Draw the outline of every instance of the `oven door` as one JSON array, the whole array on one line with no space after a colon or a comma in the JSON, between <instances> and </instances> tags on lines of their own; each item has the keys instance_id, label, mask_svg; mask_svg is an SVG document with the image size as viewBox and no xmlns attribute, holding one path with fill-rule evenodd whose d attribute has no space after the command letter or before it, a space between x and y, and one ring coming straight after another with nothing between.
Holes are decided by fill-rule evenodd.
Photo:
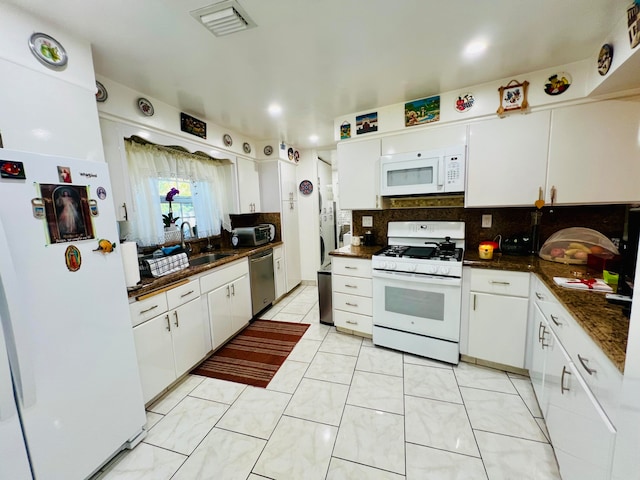
<instances>
[{"instance_id":1,"label":"oven door","mask_svg":"<svg viewBox=\"0 0 640 480\"><path fill-rule=\"evenodd\" d=\"M459 342L461 297L461 278L454 278L396 272L373 270L373 324L393 329L455 342Z\"/></svg>"}]
</instances>

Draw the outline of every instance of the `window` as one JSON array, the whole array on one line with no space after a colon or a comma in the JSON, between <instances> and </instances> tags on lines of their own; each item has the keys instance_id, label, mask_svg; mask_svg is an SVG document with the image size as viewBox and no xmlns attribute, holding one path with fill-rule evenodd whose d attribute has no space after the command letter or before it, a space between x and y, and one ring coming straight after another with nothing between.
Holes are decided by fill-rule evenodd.
<instances>
[{"instance_id":1,"label":"window","mask_svg":"<svg viewBox=\"0 0 640 480\"><path fill-rule=\"evenodd\" d=\"M192 228L197 226L197 219L192 196L192 183L184 179L176 179L160 178L158 181L158 187L161 210L163 217L169 213L170 204L166 199L167 192L176 187L180 193L174 196L171 205L172 217L177 220L175 224L179 226L186 221Z\"/></svg>"}]
</instances>

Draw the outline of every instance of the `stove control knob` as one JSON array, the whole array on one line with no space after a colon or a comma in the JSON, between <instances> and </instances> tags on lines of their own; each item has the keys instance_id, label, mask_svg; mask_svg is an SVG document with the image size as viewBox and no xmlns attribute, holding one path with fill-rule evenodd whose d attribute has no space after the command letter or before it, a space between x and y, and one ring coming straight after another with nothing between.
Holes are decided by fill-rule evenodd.
<instances>
[{"instance_id":1,"label":"stove control knob","mask_svg":"<svg viewBox=\"0 0 640 480\"><path fill-rule=\"evenodd\" d=\"M397 266L395 262L389 262L387 265L388 269L393 270L395 270Z\"/></svg>"},{"instance_id":2,"label":"stove control knob","mask_svg":"<svg viewBox=\"0 0 640 480\"><path fill-rule=\"evenodd\" d=\"M427 273L433 274L437 272L437 267L432 265L428 265L427 268Z\"/></svg>"},{"instance_id":3,"label":"stove control knob","mask_svg":"<svg viewBox=\"0 0 640 480\"><path fill-rule=\"evenodd\" d=\"M406 266L406 267L409 272L415 272L417 267L413 264L410 264Z\"/></svg>"},{"instance_id":4,"label":"stove control knob","mask_svg":"<svg viewBox=\"0 0 640 480\"><path fill-rule=\"evenodd\" d=\"M440 269L440 273L444 275L446 275L450 273L450 271L449 267L441 267Z\"/></svg>"}]
</instances>

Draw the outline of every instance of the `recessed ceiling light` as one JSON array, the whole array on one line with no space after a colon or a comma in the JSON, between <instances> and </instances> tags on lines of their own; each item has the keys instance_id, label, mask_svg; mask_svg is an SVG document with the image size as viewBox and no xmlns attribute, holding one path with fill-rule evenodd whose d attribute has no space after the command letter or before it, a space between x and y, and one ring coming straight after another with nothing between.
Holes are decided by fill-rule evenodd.
<instances>
[{"instance_id":1,"label":"recessed ceiling light","mask_svg":"<svg viewBox=\"0 0 640 480\"><path fill-rule=\"evenodd\" d=\"M273 116L276 116L281 114L282 112L282 108L280 105L276 104L271 104L268 108L269 113Z\"/></svg>"},{"instance_id":2,"label":"recessed ceiling light","mask_svg":"<svg viewBox=\"0 0 640 480\"><path fill-rule=\"evenodd\" d=\"M311 142L315 143L317 142L319 138L318 135L313 134L313 135L310 136L309 139Z\"/></svg>"},{"instance_id":3,"label":"recessed ceiling light","mask_svg":"<svg viewBox=\"0 0 640 480\"><path fill-rule=\"evenodd\" d=\"M464 52L464 56L468 58L475 58L479 56L485 52L488 46L487 42L484 40L476 40L469 42L465 48Z\"/></svg>"}]
</instances>

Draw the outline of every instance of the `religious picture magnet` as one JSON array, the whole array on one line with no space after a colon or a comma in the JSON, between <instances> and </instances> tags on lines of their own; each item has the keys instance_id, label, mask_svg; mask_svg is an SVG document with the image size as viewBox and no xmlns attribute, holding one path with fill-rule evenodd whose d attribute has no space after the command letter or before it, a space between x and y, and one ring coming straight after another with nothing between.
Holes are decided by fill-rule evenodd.
<instances>
[{"instance_id":1,"label":"religious picture magnet","mask_svg":"<svg viewBox=\"0 0 640 480\"><path fill-rule=\"evenodd\" d=\"M80 269L82 260L80 251L75 245L71 245L66 248L65 253L65 262L67 267L69 271L74 272L78 271Z\"/></svg>"},{"instance_id":2,"label":"religious picture magnet","mask_svg":"<svg viewBox=\"0 0 640 480\"><path fill-rule=\"evenodd\" d=\"M63 184L40 184L40 196L44 203L49 243L60 243L91 239L95 238L91 216L88 187Z\"/></svg>"},{"instance_id":3,"label":"religious picture magnet","mask_svg":"<svg viewBox=\"0 0 640 480\"><path fill-rule=\"evenodd\" d=\"M57 169L58 169L59 181L63 183L72 183L71 172L70 167L58 166Z\"/></svg>"}]
</instances>

